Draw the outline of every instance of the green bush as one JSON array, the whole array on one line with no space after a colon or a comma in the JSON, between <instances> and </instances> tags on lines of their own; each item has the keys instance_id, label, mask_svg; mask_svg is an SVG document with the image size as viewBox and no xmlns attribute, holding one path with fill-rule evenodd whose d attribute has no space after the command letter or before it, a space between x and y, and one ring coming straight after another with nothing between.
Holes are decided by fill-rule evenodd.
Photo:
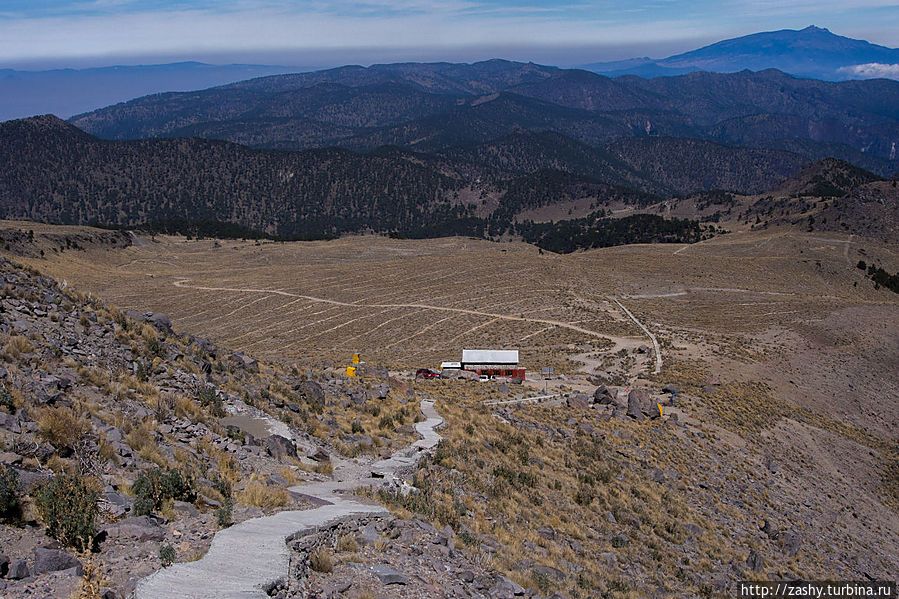
<instances>
[{"instance_id":1,"label":"green bush","mask_svg":"<svg viewBox=\"0 0 899 599\"><path fill-rule=\"evenodd\" d=\"M170 544L160 547L158 554L161 563L164 568L170 566L177 559L177 555L174 547Z\"/></svg>"},{"instance_id":2,"label":"green bush","mask_svg":"<svg viewBox=\"0 0 899 599\"><path fill-rule=\"evenodd\" d=\"M201 405L208 408L211 416L219 418L226 415L223 405L222 399L218 396L214 388L210 387L206 387L199 392L198 397Z\"/></svg>"},{"instance_id":3,"label":"green bush","mask_svg":"<svg viewBox=\"0 0 899 599\"><path fill-rule=\"evenodd\" d=\"M99 510L98 505L99 493L82 476L57 475L41 486L36 495L36 506L38 514L48 529L48 533L65 545L81 549L88 549L96 533L95 525Z\"/></svg>"},{"instance_id":4,"label":"green bush","mask_svg":"<svg viewBox=\"0 0 899 599\"><path fill-rule=\"evenodd\" d=\"M222 528L227 528L233 524L233 516L232 512L233 508L233 498L227 497L223 502L220 508L216 512L216 517L218 525Z\"/></svg>"},{"instance_id":5,"label":"green bush","mask_svg":"<svg viewBox=\"0 0 899 599\"><path fill-rule=\"evenodd\" d=\"M0 465L0 520L7 521L14 519L20 514L20 509L17 482L18 477L15 471Z\"/></svg>"},{"instance_id":6,"label":"green bush","mask_svg":"<svg viewBox=\"0 0 899 599\"><path fill-rule=\"evenodd\" d=\"M132 485L132 490L136 498L133 508L135 515L149 515L160 509L167 500L174 499L192 501L196 499L196 494L193 488L193 481L181 472L177 470L172 470L165 472L157 468L150 471L141 473Z\"/></svg>"},{"instance_id":7,"label":"green bush","mask_svg":"<svg viewBox=\"0 0 899 599\"><path fill-rule=\"evenodd\" d=\"M16 410L14 403L14 399L7 389L4 387L0 387L0 408L5 408L10 414L15 414Z\"/></svg>"}]
</instances>

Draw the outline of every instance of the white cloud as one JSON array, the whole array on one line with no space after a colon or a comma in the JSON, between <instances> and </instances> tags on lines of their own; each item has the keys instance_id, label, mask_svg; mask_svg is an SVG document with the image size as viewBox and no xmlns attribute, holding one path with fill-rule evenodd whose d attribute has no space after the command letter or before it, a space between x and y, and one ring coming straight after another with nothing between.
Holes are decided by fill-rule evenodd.
<instances>
[{"instance_id":1,"label":"white cloud","mask_svg":"<svg viewBox=\"0 0 899 599\"><path fill-rule=\"evenodd\" d=\"M899 64L869 63L842 67L837 71L855 78L884 78L899 79Z\"/></svg>"}]
</instances>

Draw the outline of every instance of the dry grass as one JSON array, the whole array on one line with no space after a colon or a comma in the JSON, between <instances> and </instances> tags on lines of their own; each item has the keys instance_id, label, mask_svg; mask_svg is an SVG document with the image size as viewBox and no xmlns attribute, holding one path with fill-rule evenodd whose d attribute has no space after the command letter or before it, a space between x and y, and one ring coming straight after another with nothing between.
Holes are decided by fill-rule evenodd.
<instances>
[{"instance_id":1,"label":"dry grass","mask_svg":"<svg viewBox=\"0 0 899 599\"><path fill-rule=\"evenodd\" d=\"M359 546L354 535L352 534L344 534L337 541L336 548L338 552L345 553L354 553L359 550Z\"/></svg>"},{"instance_id":2,"label":"dry grass","mask_svg":"<svg viewBox=\"0 0 899 599\"><path fill-rule=\"evenodd\" d=\"M20 359L22 355L30 353L34 350L32 345L26 337L19 335L10 337L5 346L5 353L11 356L15 359Z\"/></svg>"},{"instance_id":3,"label":"dry grass","mask_svg":"<svg viewBox=\"0 0 899 599\"><path fill-rule=\"evenodd\" d=\"M331 573L333 570L333 563L330 554L326 548L321 545L309 553L309 565L314 571L322 573Z\"/></svg>"},{"instance_id":4,"label":"dry grass","mask_svg":"<svg viewBox=\"0 0 899 599\"><path fill-rule=\"evenodd\" d=\"M237 494L237 500L246 505L269 509L286 506L290 501L290 497L285 488L277 486L270 486L255 480L251 480L244 489Z\"/></svg>"},{"instance_id":5,"label":"dry grass","mask_svg":"<svg viewBox=\"0 0 899 599\"><path fill-rule=\"evenodd\" d=\"M76 415L74 411L66 407L50 407L42 410L38 417L39 432L43 438L57 448L73 447L82 436L91 429L88 422Z\"/></svg>"}]
</instances>

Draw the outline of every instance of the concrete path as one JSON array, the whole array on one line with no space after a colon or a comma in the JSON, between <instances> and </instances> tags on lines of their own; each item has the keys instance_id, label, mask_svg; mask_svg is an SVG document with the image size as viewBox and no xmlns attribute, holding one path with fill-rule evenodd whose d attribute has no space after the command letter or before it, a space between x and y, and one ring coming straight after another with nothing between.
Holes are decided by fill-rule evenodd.
<instances>
[{"instance_id":1,"label":"concrete path","mask_svg":"<svg viewBox=\"0 0 899 599\"><path fill-rule=\"evenodd\" d=\"M133 595L135 599L209 599L265 598L264 586L288 575L290 552L287 542L335 519L355 514L387 513L385 508L350 494L340 494L377 481L370 477L373 471L386 478L393 478L401 469L413 466L439 443L441 436L434 430L444 423L431 402L422 400L421 407L425 420L416 424L416 429L422 438L406 449L399 451L389 458L367 466L351 460L335 459L334 480L296 486L290 489L326 504L314 509L283 512L246 521L218 532L205 556L196 562L180 563L161 570L140 581Z\"/></svg>"}]
</instances>

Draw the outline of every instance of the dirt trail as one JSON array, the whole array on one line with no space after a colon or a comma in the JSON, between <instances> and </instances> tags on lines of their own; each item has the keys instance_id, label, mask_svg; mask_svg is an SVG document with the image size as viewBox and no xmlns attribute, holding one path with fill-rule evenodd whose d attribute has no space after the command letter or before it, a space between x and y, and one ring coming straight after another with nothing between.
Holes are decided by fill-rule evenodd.
<instances>
[{"instance_id":1,"label":"dirt trail","mask_svg":"<svg viewBox=\"0 0 899 599\"><path fill-rule=\"evenodd\" d=\"M412 467L442 440L436 429L444 423L431 402L422 400L421 410L426 419L416 424L416 429L422 438L406 449L398 451L390 458L369 464L335 457L335 472L332 480L296 486L292 490L325 504L315 509L288 511L249 520L216 533L207 555L197 561L177 564L161 570L140 581L134 593L134 599L226 599L265 598L264 586L288 575L290 552L288 540L308 533L333 520L355 514L387 513L384 507L346 493L357 487L378 482L371 478L372 472L377 472L389 479L395 477L401 469Z\"/></svg>"},{"instance_id":2,"label":"dirt trail","mask_svg":"<svg viewBox=\"0 0 899 599\"><path fill-rule=\"evenodd\" d=\"M345 302L273 289L238 288L226 287L212 287L193 285L188 284L189 279L179 279L173 283L176 287L204 291L215 291L245 293L263 293L303 299L315 303L321 303L338 306L361 308L404 308L430 310L473 315L500 320L528 322L550 325L571 330L595 337L608 339L607 335L566 322L554 320L502 314L483 311L416 303L379 303Z\"/></svg>"},{"instance_id":3,"label":"dirt trail","mask_svg":"<svg viewBox=\"0 0 899 599\"><path fill-rule=\"evenodd\" d=\"M652 374L659 374L662 367L662 359L660 350L660 346L654 334L642 323L616 298L612 297L611 299L618 305L633 322L639 326L650 339L653 346L655 358L655 368Z\"/></svg>"}]
</instances>

